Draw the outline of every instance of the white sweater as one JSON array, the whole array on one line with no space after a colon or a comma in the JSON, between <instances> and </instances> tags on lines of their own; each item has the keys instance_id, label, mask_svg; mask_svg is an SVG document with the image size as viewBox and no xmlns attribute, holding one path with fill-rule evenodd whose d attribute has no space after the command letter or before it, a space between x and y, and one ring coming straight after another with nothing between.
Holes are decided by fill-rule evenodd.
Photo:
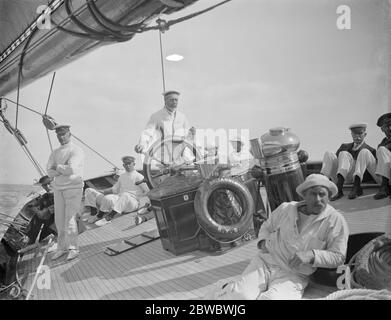
<instances>
[{"instance_id":1,"label":"white sweater","mask_svg":"<svg viewBox=\"0 0 391 320\"><path fill-rule=\"evenodd\" d=\"M84 158L84 153L82 149L70 142L68 144L62 145L51 153L47 166L47 173L49 177L54 177L54 181L52 184L54 190L62 190L83 188L84 184L83 180ZM56 166L56 170L50 169L54 166Z\"/></svg>"},{"instance_id":2,"label":"white sweater","mask_svg":"<svg viewBox=\"0 0 391 320\"><path fill-rule=\"evenodd\" d=\"M190 126L186 116L180 111L170 112L165 108L164 108L151 115L151 116L146 126L141 135L139 143L146 149L155 141L162 138L163 135L165 139L174 136L184 138L187 136Z\"/></svg>"}]
</instances>

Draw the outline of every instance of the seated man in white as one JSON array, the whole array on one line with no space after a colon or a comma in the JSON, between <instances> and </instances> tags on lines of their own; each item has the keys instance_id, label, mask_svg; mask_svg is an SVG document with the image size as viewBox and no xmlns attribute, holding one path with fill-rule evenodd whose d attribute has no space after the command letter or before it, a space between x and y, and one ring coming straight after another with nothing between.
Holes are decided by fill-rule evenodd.
<instances>
[{"instance_id":1,"label":"seated man in white","mask_svg":"<svg viewBox=\"0 0 391 320\"><path fill-rule=\"evenodd\" d=\"M305 199L301 202L295 202L283 203L271 213L270 217L262 225L258 236L260 240L258 244L259 251L241 275L233 281L227 283L221 282L215 285L205 298L223 300L265 300L300 299L309 281L309 277L318 267L327 268L336 268L344 263L346 254L349 233L347 224L342 214L328 204L330 196L337 193L337 186L324 176L319 174L311 174L296 190L299 195Z\"/></svg>"},{"instance_id":2,"label":"seated man in white","mask_svg":"<svg viewBox=\"0 0 391 320\"><path fill-rule=\"evenodd\" d=\"M145 183L135 184L144 180L144 176L135 170L135 158L131 156L126 156L122 158L125 173L121 174L117 182L113 187L99 191L88 187L85 192L85 206L91 208L91 216L88 222L101 226L109 223L116 214L136 211L139 207L139 199L144 196L150 191L148 187ZM99 208L99 213L97 212L97 208Z\"/></svg>"},{"instance_id":3,"label":"seated man in white","mask_svg":"<svg viewBox=\"0 0 391 320\"><path fill-rule=\"evenodd\" d=\"M386 197L391 194L391 188L390 184L391 178L391 113L387 113L380 116L377 122L377 125L385 135L385 136L378 146L376 153L378 161L376 170L376 174L381 178L381 185L378 192L374 195L374 199L378 200Z\"/></svg>"},{"instance_id":4,"label":"seated man in white","mask_svg":"<svg viewBox=\"0 0 391 320\"><path fill-rule=\"evenodd\" d=\"M256 161L252 155L247 144L238 136L237 136L230 140L228 159L228 162L231 168L231 175L236 176L243 174L249 171L256 163Z\"/></svg>"},{"instance_id":5,"label":"seated man in white","mask_svg":"<svg viewBox=\"0 0 391 320\"><path fill-rule=\"evenodd\" d=\"M335 154L331 152L327 151L324 156L322 166L321 173L329 178L337 184L338 192L336 196L331 199L332 201L343 197L343 187L344 183L353 183L354 184L352 189L348 196L349 199L353 199L363 194L361 184L366 170L377 183L379 179L375 173L376 169L376 150L365 143L366 132L367 124L354 124L349 127L354 142L342 144Z\"/></svg>"}]
</instances>

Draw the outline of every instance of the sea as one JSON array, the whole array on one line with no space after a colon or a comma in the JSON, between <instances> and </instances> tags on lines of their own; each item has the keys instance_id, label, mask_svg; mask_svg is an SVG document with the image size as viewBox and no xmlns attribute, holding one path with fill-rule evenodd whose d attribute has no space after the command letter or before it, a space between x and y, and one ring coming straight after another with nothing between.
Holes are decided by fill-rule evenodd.
<instances>
[{"instance_id":1,"label":"sea","mask_svg":"<svg viewBox=\"0 0 391 320\"><path fill-rule=\"evenodd\" d=\"M23 206L26 202L26 197L35 193L39 192L41 188L40 186L27 185L11 184L0 184L0 240L8 228L8 225L2 222L9 221L13 221L19 211Z\"/></svg>"},{"instance_id":2,"label":"sea","mask_svg":"<svg viewBox=\"0 0 391 320\"><path fill-rule=\"evenodd\" d=\"M35 192L39 192L40 188L39 186L28 185L10 184L0 184L0 213L8 215L12 215L17 214L18 209L19 205L24 205L20 202L24 202L27 196Z\"/></svg>"}]
</instances>

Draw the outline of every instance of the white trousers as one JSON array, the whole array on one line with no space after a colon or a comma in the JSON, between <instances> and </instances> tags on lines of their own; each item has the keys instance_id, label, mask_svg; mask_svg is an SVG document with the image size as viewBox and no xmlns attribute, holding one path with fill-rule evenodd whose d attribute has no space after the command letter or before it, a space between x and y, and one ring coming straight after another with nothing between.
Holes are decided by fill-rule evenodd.
<instances>
[{"instance_id":1,"label":"white trousers","mask_svg":"<svg viewBox=\"0 0 391 320\"><path fill-rule=\"evenodd\" d=\"M136 197L129 193L122 193L118 195L116 194L104 195L100 192L96 190L88 187L85 191L85 206L89 206L97 208L102 212L110 212L114 210L119 213L128 212L136 210L139 206L139 202Z\"/></svg>"},{"instance_id":2,"label":"white trousers","mask_svg":"<svg viewBox=\"0 0 391 320\"><path fill-rule=\"evenodd\" d=\"M79 213L83 190L81 189L68 189L70 190L54 191L55 222L58 234L58 250L78 249L77 237L78 235L78 228L76 219L76 215Z\"/></svg>"},{"instance_id":3,"label":"white trousers","mask_svg":"<svg viewBox=\"0 0 391 320\"><path fill-rule=\"evenodd\" d=\"M258 253L252 260L241 276L235 280L229 283L222 289L222 283L217 283L211 291L206 295L205 299L212 300L292 300L301 299L305 288L308 284L308 278L303 276L299 276L281 268L274 264L270 254Z\"/></svg>"},{"instance_id":4,"label":"white trousers","mask_svg":"<svg viewBox=\"0 0 391 320\"><path fill-rule=\"evenodd\" d=\"M100 206L104 197L104 195L100 192L96 190L91 188L87 188L84 193L84 205L96 208L100 208Z\"/></svg>"},{"instance_id":5,"label":"white trousers","mask_svg":"<svg viewBox=\"0 0 391 320\"><path fill-rule=\"evenodd\" d=\"M337 182L337 174L341 174L344 178L346 183L352 183L355 176L359 177L361 181L366 170L371 174L375 181L379 183L380 181L379 177L375 174L376 168L376 160L372 153L367 149L362 149L359 153L356 161L354 160L352 155L346 151L339 152L338 159L335 154L331 152L327 151L324 155L322 165L321 173L330 178L335 182Z\"/></svg>"},{"instance_id":6,"label":"white trousers","mask_svg":"<svg viewBox=\"0 0 391 320\"><path fill-rule=\"evenodd\" d=\"M385 177L391 180L391 151L386 148L386 147L382 146L377 149L376 153L378 161L378 163L376 169L376 173L377 175Z\"/></svg>"}]
</instances>

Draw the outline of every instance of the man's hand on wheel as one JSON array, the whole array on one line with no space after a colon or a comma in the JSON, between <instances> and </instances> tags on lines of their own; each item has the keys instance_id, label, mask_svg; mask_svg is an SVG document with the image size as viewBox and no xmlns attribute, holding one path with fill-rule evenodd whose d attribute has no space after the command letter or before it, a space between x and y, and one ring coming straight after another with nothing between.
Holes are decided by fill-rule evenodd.
<instances>
[{"instance_id":1,"label":"man's hand on wheel","mask_svg":"<svg viewBox=\"0 0 391 320\"><path fill-rule=\"evenodd\" d=\"M137 144L135 147L135 152L138 153L143 153L144 149L142 145L141 144Z\"/></svg>"},{"instance_id":2,"label":"man's hand on wheel","mask_svg":"<svg viewBox=\"0 0 391 320\"><path fill-rule=\"evenodd\" d=\"M262 253L269 253L269 252L266 247L266 241L267 240L263 239L259 241L257 245L258 249L260 249Z\"/></svg>"}]
</instances>

